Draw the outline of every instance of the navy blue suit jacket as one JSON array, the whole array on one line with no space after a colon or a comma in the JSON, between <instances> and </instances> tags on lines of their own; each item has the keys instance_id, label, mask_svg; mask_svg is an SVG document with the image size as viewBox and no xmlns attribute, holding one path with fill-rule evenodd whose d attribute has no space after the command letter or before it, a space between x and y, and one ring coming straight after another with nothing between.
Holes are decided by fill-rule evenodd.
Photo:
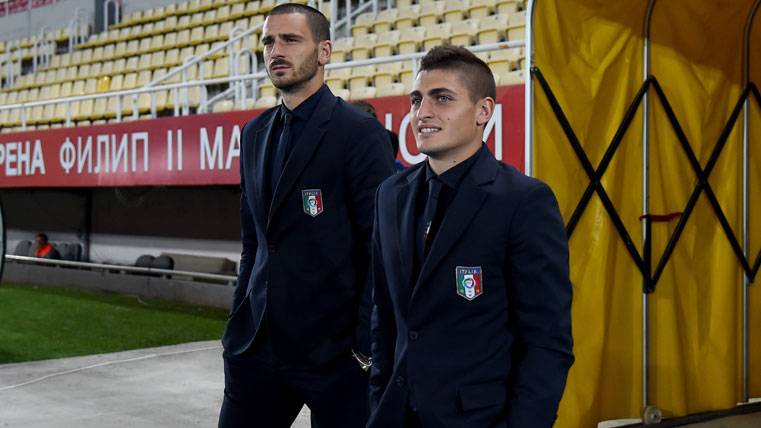
<instances>
[{"instance_id":1,"label":"navy blue suit jacket","mask_svg":"<svg viewBox=\"0 0 761 428\"><path fill-rule=\"evenodd\" d=\"M479 427L539 428L552 426L570 367L573 361L570 311L572 290L568 274L567 237L554 195L548 186L497 161L484 145L477 161L463 179L433 241L418 278L411 278L414 246L414 206L416 193L426 176L423 163L385 181L378 190L373 245L374 300L371 387L371 415L369 428L402 427L409 396L425 428L453 427L472 428ZM466 292L461 281L468 275L480 284Z\"/></svg>"},{"instance_id":2,"label":"navy blue suit jacket","mask_svg":"<svg viewBox=\"0 0 761 428\"><path fill-rule=\"evenodd\" d=\"M277 115L278 107L267 110L247 124L243 130L240 162L242 250L239 275L229 321L223 337L224 352L235 355L244 352L252 343L265 316L273 349L280 359L294 366L307 367L319 365L344 352L349 357L351 348L369 355L370 290L368 278L374 195L380 182L393 173L393 161L389 153L387 132L377 120L348 105L328 91L321 98L293 149L275 189L271 205L265 199L269 170L266 163L278 137L272 131ZM310 211L307 201L311 195L321 197L321 205Z\"/></svg>"}]
</instances>

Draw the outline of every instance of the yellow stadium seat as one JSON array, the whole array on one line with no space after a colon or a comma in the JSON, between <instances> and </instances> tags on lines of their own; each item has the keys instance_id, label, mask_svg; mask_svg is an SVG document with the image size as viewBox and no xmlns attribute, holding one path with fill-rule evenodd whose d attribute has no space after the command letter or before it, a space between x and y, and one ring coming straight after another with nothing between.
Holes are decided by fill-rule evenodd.
<instances>
[{"instance_id":1,"label":"yellow stadium seat","mask_svg":"<svg viewBox=\"0 0 761 428\"><path fill-rule=\"evenodd\" d=\"M151 50L151 39L149 38L142 38L144 39L140 39L139 46L138 50L134 53L149 53Z\"/></svg>"},{"instance_id":2,"label":"yellow stadium seat","mask_svg":"<svg viewBox=\"0 0 761 428\"><path fill-rule=\"evenodd\" d=\"M256 99L254 106L254 108L258 109L269 108L275 106L278 102L277 98L273 96L267 96L265 97L261 97Z\"/></svg>"},{"instance_id":3,"label":"yellow stadium seat","mask_svg":"<svg viewBox=\"0 0 761 428\"><path fill-rule=\"evenodd\" d=\"M133 72L138 70L139 68L139 56L131 56L127 58L124 67L124 72Z\"/></svg>"},{"instance_id":4,"label":"yellow stadium seat","mask_svg":"<svg viewBox=\"0 0 761 428\"><path fill-rule=\"evenodd\" d=\"M264 23L264 15L256 15L249 18L249 28L252 28Z\"/></svg>"},{"instance_id":5,"label":"yellow stadium seat","mask_svg":"<svg viewBox=\"0 0 761 428\"><path fill-rule=\"evenodd\" d=\"M90 64L90 75L85 77L92 78L96 78L100 77L102 70L102 63L92 63L94 64Z\"/></svg>"},{"instance_id":6,"label":"yellow stadium seat","mask_svg":"<svg viewBox=\"0 0 761 428\"><path fill-rule=\"evenodd\" d=\"M455 23L465 19L467 12L470 6L470 0L445 0L445 5L443 15L445 22Z\"/></svg>"},{"instance_id":7,"label":"yellow stadium seat","mask_svg":"<svg viewBox=\"0 0 761 428\"><path fill-rule=\"evenodd\" d=\"M232 21L227 21L220 24L219 34L220 40L229 40L229 36L234 24Z\"/></svg>"},{"instance_id":8,"label":"yellow stadium seat","mask_svg":"<svg viewBox=\"0 0 761 428\"><path fill-rule=\"evenodd\" d=\"M230 74L228 58L219 58L214 61L214 67L212 78L217 78L226 77Z\"/></svg>"},{"instance_id":9,"label":"yellow stadium seat","mask_svg":"<svg viewBox=\"0 0 761 428\"><path fill-rule=\"evenodd\" d=\"M354 24L351 29L352 36L356 37L360 35L364 35L369 33L369 30L375 21L376 17L375 13L371 12L367 12L359 15L356 19Z\"/></svg>"},{"instance_id":10,"label":"yellow stadium seat","mask_svg":"<svg viewBox=\"0 0 761 428\"><path fill-rule=\"evenodd\" d=\"M179 65L181 62L179 56L179 49L174 48L167 51L165 53L163 65L165 67L173 67Z\"/></svg>"},{"instance_id":11,"label":"yellow stadium seat","mask_svg":"<svg viewBox=\"0 0 761 428\"><path fill-rule=\"evenodd\" d=\"M278 94L278 90L274 86L269 79L264 79L263 82L258 85L259 97L271 96L276 97Z\"/></svg>"},{"instance_id":12,"label":"yellow stadium seat","mask_svg":"<svg viewBox=\"0 0 761 428\"><path fill-rule=\"evenodd\" d=\"M395 3L397 8L403 8L413 6L413 0L396 0Z\"/></svg>"},{"instance_id":13,"label":"yellow stadium seat","mask_svg":"<svg viewBox=\"0 0 761 428\"><path fill-rule=\"evenodd\" d=\"M77 65L81 63L82 63L82 51L80 50L75 50L71 53L71 57L70 64L73 65Z\"/></svg>"},{"instance_id":14,"label":"yellow stadium seat","mask_svg":"<svg viewBox=\"0 0 761 428\"><path fill-rule=\"evenodd\" d=\"M217 16L213 18L215 23L220 24L231 19L230 14L230 5L226 5L217 9Z\"/></svg>"},{"instance_id":15,"label":"yellow stadium seat","mask_svg":"<svg viewBox=\"0 0 761 428\"><path fill-rule=\"evenodd\" d=\"M112 61L108 61L103 63L101 70L101 75L106 76L110 76L113 74L114 62Z\"/></svg>"},{"instance_id":16,"label":"yellow stadium seat","mask_svg":"<svg viewBox=\"0 0 761 428\"><path fill-rule=\"evenodd\" d=\"M120 58L129 55L127 49L127 42L125 41L121 41L116 44L114 51L114 58Z\"/></svg>"},{"instance_id":17,"label":"yellow stadium seat","mask_svg":"<svg viewBox=\"0 0 761 428\"><path fill-rule=\"evenodd\" d=\"M179 63L183 63L185 59L193 55L194 48L191 46L187 46L180 49L179 58L178 57Z\"/></svg>"},{"instance_id":18,"label":"yellow stadium seat","mask_svg":"<svg viewBox=\"0 0 761 428\"><path fill-rule=\"evenodd\" d=\"M349 79L349 84L348 86L350 91L353 91L359 88L369 86L370 83L376 71L375 66L371 65L366 66L356 67L351 68L351 76Z\"/></svg>"},{"instance_id":19,"label":"yellow stadium seat","mask_svg":"<svg viewBox=\"0 0 761 428\"><path fill-rule=\"evenodd\" d=\"M260 4L259 11L261 13L266 13L270 11L275 6L276 2L275 0L262 0Z\"/></svg>"},{"instance_id":20,"label":"yellow stadium seat","mask_svg":"<svg viewBox=\"0 0 761 428\"><path fill-rule=\"evenodd\" d=\"M217 102L216 102L212 107L211 111L215 113L222 112L228 112L233 110L234 106L234 105L233 101L229 100L225 100Z\"/></svg>"},{"instance_id":21,"label":"yellow stadium seat","mask_svg":"<svg viewBox=\"0 0 761 428\"><path fill-rule=\"evenodd\" d=\"M163 42L164 36L162 35L155 35L151 37L150 42L150 47L149 52L152 52L163 49Z\"/></svg>"},{"instance_id":22,"label":"yellow stadium seat","mask_svg":"<svg viewBox=\"0 0 761 428\"><path fill-rule=\"evenodd\" d=\"M156 68L163 67L165 62L165 51L157 51L152 53L150 58L151 68Z\"/></svg>"},{"instance_id":23,"label":"yellow stadium seat","mask_svg":"<svg viewBox=\"0 0 761 428\"><path fill-rule=\"evenodd\" d=\"M94 61L103 61L104 59L104 50L103 46L99 46L93 50L92 59ZM70 55L67 62L66 66L68 66L71 62L71 55Z\"/></svg>"},{"instance_id":24,"label":"yellow stadium seat","mask_svg":"<svg viewBox=\"0 0 761 428\"><path fill-rule=\"evenodd\" d=\"M335 77L328 77L330 78L326 78L326 84L335 95L339 90L344 90L346 85L346 83L344 79Z\"/></svg>"},{"instance_id":25,"label":"yellow stadium seat","mask_svg":"<svg viewBox=\"0 0 761 428\"><path fill-rule=\"evenodd\" d=\"M83 64L78 67L77 74L77 78L73 81L78 81L83 78L89 77L91 72L91 64Z\"/></svg>"},{"instance_id":26,"label":"yellow stadium seat","mask_svg":"<svg viewBox=\"0 0 761 428\"><path fill-rule=\"evenodd\" d=\"M184 16L179 16L176 28L178 30L186 29L187 28L191 28L190 20L191 16L189 15L182 15Z\"/></svg>"},{"instance_id":27,"label":"yellow stadium seat","mask_svg":"<svg viewBox=\"0 0 761 428\"><path fill-rule=\"evenodd\" d=\"M128 34L127 39L129 40L136 39L140 39L144 37L149 37L148 33L144 35L142 33L142 26L140 25L134 25L136 26L128 27Z\"/></svg>"},{"instance_id":28,"label":"yellow stadium seat","mask_svg":"<svg viewBox=\"0 0 761 428\"><path fill-rule=\"evenodd\" d=\"M154 35L155 34L159 34L163 33L163 28L157 29L155 24L151 22L151 23L142 24L140 32L141 37L150 37Z\"/></svg>"},{"instance_id":29,"label":"yellow stadium seat","mask_svg":"<svg viewBox=\"0 0 761 428\"><path fill-rule=\"evenodd\" d=\"M131 40L127 42L127 51L126 55L135 55L139 54L140 50L140 41L138 40Z\"/></svg>"},{"instance_id":30,"label":"yellow stadium seat","mask_svg":"<svg viewBox=\"0 0 761 428\"><path fill-rule=\"evenodd\" d=\"M380 35L385 32L390 31L394 28L394 24L398 16L398 10L394 8L390 9L387 9L379 12L372 24L372 28L374 33Z\"/></svg>"},{"instance_id":31,"label":"yellow stadium seat","mask_svg":"<svg viewBox=\"0 0 761 428\"><path fill-rule=\"evenodd\" d=\"M458 46L470 46L475 44L475 35L478 31L479 27L479 23L478 19L469 19L454 23L452 26L452 31L450 39L450 44Z\"/></svg>"},{"instance_id":32,"label":"yellow stadium seat","mask_svg":"<svg viewBox=\"0 0 761 428\"><path fill-rule=\"evenodd\" d=\"M179 31L177 35L176 45L179 47L185 47L190 45L191 44L190 35L190 30L188 29L184 29L180 31Z\"/></svg>"},{"instance_id":33,"label":"yellow stadium seat","mask_svg":"<svg viewBox=\"0 0 761 428\"><path fill-rule=\"evenodd\" d=\"M392 56L400 40L400 31L386 31L379 34L373 49L374 57L379 57Z\"/></svg>"},{"instance_id":34,"label":"yellow stadium seat","mask_svg":"<svg viewBox=\"0 0 761 428\"><path fill-rule=\"evenodd\" d=\"M393 83L396 81L397 75L384 71L376 71L372 79L374 87L379 88Z\"/></svg>"},{"instance_id":35,"label":"yellow stadium seat","mask_svg":"<svg viewBox=\"0 0 761 428\"><path fill-rule=\"evenodd\" d=\"M352 60L359 60L368 59L373 46L376 44L377 39L377 35L373 34L365 34L354 37L354 41L353 46L351 50L351 54Z\"/></svg>"},{"instance_id":36,"label":"yellow stadium seat","mask_svg":"<svg viewBox=\"0 0 761 428\"><path fill-rule=\"evenodd\" d=\"M77 79L78 77L78 67L76 66L71 66L66 69L66 73L64 81L72 81Z\"/></svg>"},{"instance_id":37,"label":"yellow stadium seat","mask_svg":"<svg viewBox=\"0 0 761 428\"><path fill-rule=\"evenodd\" d=\"M51 58L51 62L50 67L52 68L56 68L60 66L61 56L62 55L55 55ZM0 74L4 76L6 71L7 70L3 69L2 72L4 73Z\"/></svg>"},{"instance_id":38,"label":"yellow stadium seat","mask_svg":"<svg viewBox=\"0 0 761 428\"><path fill-rule=\"evenodd\" d=\"M205 28L204 34L203 38L204 42L209 42L209 43L221 40L220 39L219 30L219 25L214 24L206 27Z\"/></svg>"},{"instance_id":39,"label":"yellow stadium seat","mask_svg":"<svg viewBox=\"0 0 761 428\"><path fill-rule=\"evenodd\" d=\"M35 73L33 77L34 77L34 84L40 86L46 84L45 79L47 75L47 72L40 71L36 73ZM5 74L0 74L1 77ZM0 70L0 71L4 71L5 70Z\"/></svg>"},{"instance_id":40,"label":"yellow stadium seat","mask_svg":"<svg viewBox=\"0 0 761 428\"><path fill-rule=\"evenodd\" d=\"M377 91L376 92L376 96L379 97L395 96L406 95L405 86L401 83L393 83L379 87L376 87Z\"/></svg>"},{"instance_id":41,"label":"yellow stadium seat","mask_svg":"<svg viewBox=\"0 0 761 428\"><path fill-rule=\"evenodd\" d=\"M124 79L124 75L120 74L116 74L111 77L109 85L108 91L116 91L121 90L123 85Z\"/></svg>"},{"instance_id":42,"label":"yellow stadium seat","mask_svg":"<svg viewBox=\"0 0 761 428\"><path fill-rule=\"evenodd\" d=\"M522 6L522 2L519 0L497 0L495 4L496 13L501 14L512 14L518 12Z\"/></svg>"},{"instance_id":43,"label":"yellow stadium seat","mask_svg":"<svg viewBox=\"0 0 761 428\"><path fill-rule=\"evenodd\" d=\"M66 80L66 71L68 67L57 68L54 80L56 82L61 82L65 80Z\"/></svg>"},{"instance_id":44,"label":"yellow stadium seat","mask_svg":"<svg viewBox=\"0 0 761 428\"><path fill-rule=\"evenodd\" d=\"M468 9L468 14L471 19L476 18L483 18L488 16L492 14L494 10L494 0L471 0L470 5Z\"/></svg>"},{"instance_id":45,"label":"yellow stadium seat","mask_svg":"<svg viewBox=\"0 0 761 428\"><path fill-rule=\"evenodd\" d=\"M525 83L525 79L523 74L523 70L515 70L510 72L505 75L500 75L500 80L499 84L507 86L508 85L517 85Z\"/></svg>"},{"instance_id":46,"label":"yellow stadium seat","mask_svg":"<svg viewBox=\"0 0 761 428\"><path fill-rule=\"evenodd\" d=\"M200 44L195 47L194 54L197 58L203 55L209 51L209 44Z\"/></svg>"},{"instance_id":47,"label":"yellow stadium seat","mask_svg":"<svg viewBox=\"0 0 761 428\"><path fill-rule=\"evenodd\" d=\"M216 22L216 12L218 12L214 9L212 9L204 12L202 17L202 21L203 25L208 25L212 24Z\"/></svg>"},{"instance_id":48,"label":"yellow stadium seat","mask_svg":"<svg viewBox=\"0 0 761 428\"><path fill-rule=\"evenodd\" d=\"M234 3L230 9L229 18L235 20L242 18L245 14L245 3Z\"/></svg>"},{"instance_id":49,"label":"yellow stadium seat","mask_svg":"<svg viewBox=\"0 0 761 428\"><path fill-rule=\"evenodd\" d=\"M418 25L418 17L420 14L420 5L408 6L404 7L397 5L398 9L397 17L395 23L395 28L400 31L405 29L414 27Z\"/></svg>"},{"instance_id":50,"label":"yellow stadium seat","mask_svg":"<svg viewBox=\"0 0 761 428\"><path fill-rule=\"evenodd\" d=\"M246 16L253 16L257 15L261 12L262 14L266 12L261 10L261 4L262 2L258 0L250 1L245 3L245 7L244 14Z\"/></svg>"},{"instance_id":51,"label":"yellow stadium seat","mask_svg":"<svg viewBox=\"0 0 761 428\"><path fill-rule=\"evenodd\" d=\"M372 98L376 96L376 87L355 87L357 88L350 89L350 93L349 98L351 100L355 100Z\"/></svg>"},{"instance_id":52,"label":"yellow stadium seat","mask_svg":"<svg viewBox=\"0 0 761 428\"><path fill-rule=\"evenodd\" d=\"M193 28L192 27L190 34L191 45L192 44L197 44L204 43L204 27L200 26L197 27Z\"/></svg>"},{"instance_id":53,"label":"yellow stadium seat","mask_svg":"<svg viewBox=\"0 0 761 428\"><path fill-rule=\"evenodd\" d=\"M426 28L426 35L423 44L423 50L427 51L436 46L439 46L448 43L450 37L452 32L452 23L442 23L436 25L430 26Z\"/></svg>"},{"instance_id":54,"label":"yellow stadium seat","mask_svg":"<svg viewBox=\"0 0 761 428\"><path fill-rule=\"evenodd\" d=\"M128 41L133 38L132 35L132 28L134 27L124 27L119 30L119 35L118 37L119 41Z\"/></svg>"},{"instance_id":55,"label":"yellow stadium seat","mask_svg":"<svg viewBox=\"0 0 761 428\"><path fill-rule=\"evenodd\" d=\"M85 80L80 79L80 80L75 81L72 88L72 95L75 96L80 96L85 94Z\"/></svg>"},{"instance_id":56,"label":"yellow stadium seat","mask_svg":"<svg viewBox=\"0 0 761 428\"><path fill-rule=\"evenodd\" d=\"M151 62L151 54L147 53L145 53L140 55L138 63L138 70L150 69L154 68Z\"/></svg>"},{"instance_id":57,"label":"yellow stadium seat","mask_svg":"<svg viewBox=\"0 0 761 428\"><path fill-rule=\"evenodd\" d=\"M177 43L177 39L178 33L176 32L169 32L164 35L164 37L163 42L160 49L164 50L168 50L173 48L176 47Z\"/></svg>"},{"instance_id":58,"label":"yellow stadium seat","mask_svg":"<svg viewBox=\"0 0 761 428\"><path fill-rule=\"evenodd\" d=\"M166 29L176 31L179 29L177 27L178 23L178 17L174 16L169 16L164 19L164 25Z\"/></svg>"},{"instance_id":59,"label":"yellow stadium seat","mask_svg":"<svg viewBox=\"0 0 761 428\"><path fill-rule=\"evenodd\" d=\"M420 4L421 9L418 21L420 26L424 26L426 27L438 24L440 20L439 18L443 15L445 6L445 1L441 0L442 1L425 1Z\"/></svg>"},{"instance_id":60,"label":"yellow stadium seat","mask_svg":"<svg viewBox=\"0 0 761 428\"><path fill-rule=\"evenodd\" d=\"M189 24L191 28L195 28L197 26L203 26L203 13L199 12L191 15Z\"/></svg>"},{"instance_id":61,"label":"yellow stadium seat","mask_svg":"<svg viewBox=\"0 0 761 428\"><path fill-rule=\"evenodd\" d=\"M480 29L477 34L478 42L480 44L490 44L497 43L503 40L505 36L505 31L508 26L508 15L497 14L480 19Z\"/></svg>"},{"instance_id":62,"label":"yellow stadium seat","mask_svg":"<svg viewBox=\"0 0 761 428\"><path fill-rule=\"evenodd\" d=\"M525 11L521 11L513 14L509 18L509 22L507 32L507 40L513 41L514 40L525 40Z\"/></svg>"},{"instance_id":63,"label":"yellow stadium seat","mask_svg":"<svg viewBox=\"0 0 761 428\"><path fill-rule=\"evenodd\" d=\"M344 62L353 45L353 38L349 37L345 37L336 39L334 44L331 56L331 60L335 62Z\"/></svg>"},{"instance_id":64,"label":"yellow stadium seat","mask_svg":"<svg viewBox=\"0 0 761 428\"><path fill-rule=\"evenodd\" d=\"M423 42L426 34L426 27L413 27L400 30L400 40L397 50L399 54L405 54L414 53L420 51Z\"/></svg>"},{"instance_id":65,"label":"yellow stadium seat","mask_svg":"<svg viewBox=\"0 0 761 428\"><path fill-rule=\"evenodd\" d=\"M100 78L88 78L85 82L85 94L90 95L99 92L98 89Z\"/></svg>"}]
</instances>

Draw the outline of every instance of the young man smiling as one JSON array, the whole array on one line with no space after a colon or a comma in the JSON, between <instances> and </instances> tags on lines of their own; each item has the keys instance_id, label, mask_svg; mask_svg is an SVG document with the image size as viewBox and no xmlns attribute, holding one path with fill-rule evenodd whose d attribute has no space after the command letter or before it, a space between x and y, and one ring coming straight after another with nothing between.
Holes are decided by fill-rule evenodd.
<instances>
[{"instance_id":1,"label":"young man smiling","mask_svg":"<svg viewBox=\"0 0 761 428\"><path fill-rule=\"evenodd\" d=\"M410 95L413 130L419 150L429 156L427 161L383 182L377 195L373 250L374 299L370 428L461 427L544 428L553 424L569 368L573 361L570 316L571 297L566 236L555 198L548 186L496 160L482 141L483 132L494 111L496 93L494 79L488 67L467 49L454 47L435 47L424 57Z\"/></svg>"},{"instance_id":2,"label":"young man smiling","mask_svg":"<svg viewBox=\"0 0 761 428\"><path fill-rule=\"evenodd\" d=\"M379 122L336 98L324 84L324 66L330 61L331 45L328 20L317 10L300 4L283 4L273 8L265 20L262 33L266 71L282 97L282 104L266 111L246 124L242 134L241 163L241 209L242 251L239 276L229 321L224 336L225 391L219 422L220 427L250 427L289 428L304 404L310 407L313 428L355 428L364 426L367 418L367 372L369 349L370 288L367 284L374 198L378 184L394 172L387 134Z\"/></svg>"}]
</instances>

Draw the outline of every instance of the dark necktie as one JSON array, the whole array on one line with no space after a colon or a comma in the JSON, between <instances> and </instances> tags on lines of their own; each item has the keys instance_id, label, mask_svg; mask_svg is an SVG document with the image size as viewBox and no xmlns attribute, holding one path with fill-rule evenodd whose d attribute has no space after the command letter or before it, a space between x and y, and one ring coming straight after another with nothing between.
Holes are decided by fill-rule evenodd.
<instances>
[{"instance_id":1,"label":"dark necktie","mask_svg":"<svg viewBox=\"0 0 761 428\"><path fill-rule=\"evenodd\" d=\"M442 188L442 182L435 178L428 180L428 195L422 218L422 232L419 238L421 242L420 248L422 252L420 260L422 264L427 256L434 237L437 225L435 224L439 198Z\"/></svg>"},{"instance_id":2,"label":"dark necktie","mask_svg":"<svg viewBox=\"0 0 761 428\"><path fill-rule=\"evenodd\" d=\"M281 175L289 153L292 141L291 134L291 125L293 114L287 110L283 110L283 120L282 127L273 158L271 181L272 196L274 197L274 193L278 182Z\"/></svg>"}]
</instances>

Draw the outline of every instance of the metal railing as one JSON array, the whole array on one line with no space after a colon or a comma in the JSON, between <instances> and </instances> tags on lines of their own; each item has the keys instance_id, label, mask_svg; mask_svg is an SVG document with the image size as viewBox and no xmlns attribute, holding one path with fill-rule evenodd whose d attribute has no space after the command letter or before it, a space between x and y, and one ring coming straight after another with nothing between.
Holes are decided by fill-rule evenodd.
<instances>
[{"instance_id":1,"label":"metal railing","mask_svg":"<svg viewBox=\"0 0 761 428\"><path fill-rule=\"evenodd\" d=\"M125 273L158 274L160 275L188 277L192 279L201 279L219 281L232 285L237 281L237 276L177 270L110 264L72 261L64 260L46 259L34 257L13 255L5 255L4 259L7 261L28 264L82 268L93 270L114 271Z\"/></svg>"}]
</instances>

